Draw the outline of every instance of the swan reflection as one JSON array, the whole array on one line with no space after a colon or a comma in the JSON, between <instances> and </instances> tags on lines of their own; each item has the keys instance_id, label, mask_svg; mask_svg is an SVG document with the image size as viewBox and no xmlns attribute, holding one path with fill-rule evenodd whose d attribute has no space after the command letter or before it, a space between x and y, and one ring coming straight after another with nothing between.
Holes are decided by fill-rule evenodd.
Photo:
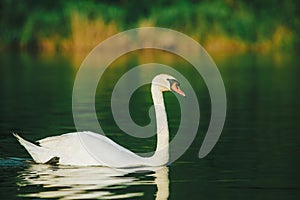
<instances>
[{"instance_id":1,"label":"swan reflection","mask_svg":"<svg viewBox=\"0 0 300 200\"><path fill-rule=\"evenodd\" d=\"M122 169L118 169L105 167L82 167L60 166L54 166L33 164L30 165L20 173L18 183L22 197L39 198L79 199L120 199L125 198L140 197L144 195L145 191L137 191L137 189L130 189L135 186L156 186L157 190L156 194L152 194L158 199L168 199L169 193L168 167L155 167Z\"/></svg>"}]
</instances>

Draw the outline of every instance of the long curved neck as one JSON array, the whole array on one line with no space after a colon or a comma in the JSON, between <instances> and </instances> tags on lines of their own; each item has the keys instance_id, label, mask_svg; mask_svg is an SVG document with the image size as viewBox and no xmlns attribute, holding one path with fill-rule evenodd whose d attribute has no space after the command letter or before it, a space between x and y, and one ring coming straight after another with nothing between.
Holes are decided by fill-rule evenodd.
<instances>
[{"instance_id":1,"label":"long curved neck","mask_svg":"<svg viewBox=\"0 0 300 200\"><path fill-rule=\"evenodd\" d=\"M153 84L152 85L151 90L155 111L156 119L157 139L157 145L156 150L153 156L152 156L154 163L155 161L157 165L166 165L169 159L169 134L167 118L162 92L160 90L157 85Z\"/></svg>"}]
</instances>

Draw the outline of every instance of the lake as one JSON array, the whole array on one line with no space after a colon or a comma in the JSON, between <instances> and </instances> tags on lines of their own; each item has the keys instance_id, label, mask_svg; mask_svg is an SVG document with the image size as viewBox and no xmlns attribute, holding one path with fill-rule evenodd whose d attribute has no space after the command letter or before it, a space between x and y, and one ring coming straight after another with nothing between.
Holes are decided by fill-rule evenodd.
<instances>
[{"instance_id":1,"label":"lake","mask_svg":"<svg viewBox=\"0 0 300 200\"><path fill-rule=\"evenodd\" d=\"M196 137L191 145L180 158L168 166L159 168L119 169L104 167L88 167L54 166L34 164L29 155L10 133L15 132L30 141L35 141L42 138L76 131L72 113L72 93L74 81L82 59L65 55L5 54L0 54L0 195L1 199L163 199L298 199L300 195L300 129L298 125L300 121L299 56L275 54L270 55L246 54L214 58L224 82L227 98L227 112L225 124L220 138L213 150L203 159L198 159L198 153L209 124L211 103L209 94L205 84L201 77L196 75L189 63L173 55L157 56L160 52L130 53L115 61L105 72L98 86L95 97L97 117L106 135L118 143L135 152L141 153L155 151L156 137L138 138L127 135L117 126L112 114L110 100L114 86L118 80L125 72L142 63L155 62L166 64L178 70L188 78L197 94L201 111L201 119ZM148 112L152 104L149 84L138 88L131 99L129 107L131 116L134 122L142 127L151 121ZM177 96L170 93L164 95L168 117L171 140L176 135L180 122L180 111ZM88 119L90 113L86 112L81 117Z\"/></svg>"}]
</instances>

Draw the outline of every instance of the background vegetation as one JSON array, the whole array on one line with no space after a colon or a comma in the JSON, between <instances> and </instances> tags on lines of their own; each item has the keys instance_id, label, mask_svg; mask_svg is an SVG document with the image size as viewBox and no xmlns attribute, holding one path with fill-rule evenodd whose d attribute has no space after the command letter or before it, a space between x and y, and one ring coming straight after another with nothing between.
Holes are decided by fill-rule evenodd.
<instances>
[{"instance_id":1,"label":"background vegetation","mask_svg":"<svg viewBox=\"0 0 300 200\"><path fill-rule=\"evenodd\" d=\"M300 30L299 6L292 0L216 0L212 1L206 0L151 0L130 1L126 0L89 0L81 1L77 0L59 1L45 0L41 1L31 0L1 0L0 5L0 49L23 50L54 52L60 51L85 52L90 50L101 41L118 32L131 28L149 26L157 26L175 29L191 36L202 44L208 51L221 52L260 51L264 52L277 51L291 51L298 50L300 42L299 36Z\"/></svg>"}]
</instances>

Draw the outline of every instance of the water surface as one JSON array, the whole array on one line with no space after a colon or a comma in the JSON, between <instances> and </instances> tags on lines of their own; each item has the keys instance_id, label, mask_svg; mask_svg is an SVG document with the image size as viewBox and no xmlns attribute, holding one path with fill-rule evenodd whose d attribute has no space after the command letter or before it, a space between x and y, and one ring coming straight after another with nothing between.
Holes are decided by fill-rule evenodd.
<instances>
[{"instance_id":1,"label":"water surface","mask_svg":"<svg viewBox=\"0 0 300 200\"><path fill-rule=\"evenodd\" d=\"M1 54L0 60L0 197L4 199L45 199L50 198L73 199L156 199L240 199L296 199L300 197L300 177L298 171L300 167L299 105L300 98L299 83L299 58L293 56L267 55L241 55L215 59L225 84L227 95L228 108L225 126L219 141L211 153L203 159L199 160L197 156L210 120L210 98L206 87L201 77L197 76L191 66L181 59L171 56L157 58L146 54L144 60L134 55L126 55L130 58L117 60L107 71L98 88L96 96L96 107L98 119L108 136L120 144L136 152L149 152L155 149L155 137L143 139L128 136L119 129L113 119L110 107L110 96L114 85L124 72L143 62L164 62L178 70L189 79L197 93L201 111L201 120L197 136L193 143L180 159L168 166L161 169L128 169L123 171L102 167L87 167L83 168L73 167L37 165L33 163L27 153L12 136L10 132L15 132L32 141L45 137L68 132L76 131L72 115L72 88L79 63L74 63L72 59L61 55L49 56L22 54ZM141 126L149 123L148 111L151 106L150 85L141 87L133 96L130 110L133 120ZM168 114L171 139L176 134L180 120L180 110L175 94L164 94Z\"/></svg>"}]
</instances>

